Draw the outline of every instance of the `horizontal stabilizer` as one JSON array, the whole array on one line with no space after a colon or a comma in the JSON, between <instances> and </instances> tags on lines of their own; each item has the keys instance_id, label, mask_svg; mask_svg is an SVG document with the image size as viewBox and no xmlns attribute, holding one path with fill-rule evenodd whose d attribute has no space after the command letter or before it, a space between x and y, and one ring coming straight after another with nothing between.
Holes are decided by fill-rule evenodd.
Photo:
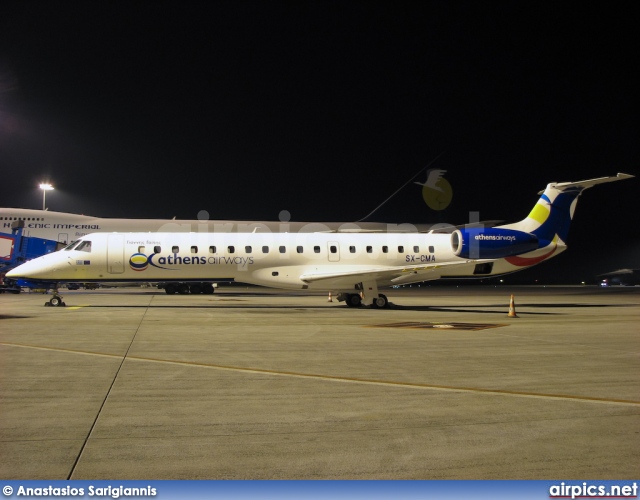
<instances>
[{"instance_id":1,"label":"horizontal stabilizer","mask_svg":"<svg viewBox=\"0 0 640 500\"><path fill-rule=\"evenodd\" d=\"M624 173L619 173L615 176L610 176L586 180L574 182L551 183L548 185L561 191L573 187L578 187L585 189L595 186L595 185L605 183L632 178L636 176ZM544 193L544 190L537 193L540 195Z\"/></svg>"}]
</instances>

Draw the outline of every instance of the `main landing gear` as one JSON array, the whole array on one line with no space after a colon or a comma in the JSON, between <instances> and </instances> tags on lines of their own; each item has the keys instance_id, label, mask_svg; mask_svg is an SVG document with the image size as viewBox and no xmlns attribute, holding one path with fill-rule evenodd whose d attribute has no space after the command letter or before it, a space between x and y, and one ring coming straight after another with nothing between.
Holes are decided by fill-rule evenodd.
<instances>
[{"instance_id":1,"label":"main landing gear","mask_svg":"<svg viewBox=\"0 0 640 500\"><path fill-rule=\"evenodd\" d=\"M215 290L214 284L210 283L169 283L163 286L166 293L171 295L176 293L184 295L187 294L213 294Z\"/></svg>"},{"instance_id":2,"label":"main landing gear","mask_svg":"<svg viewBox=\"0 0 640 500\"><path fill-rule=\"evenodd\" d=\"M358 293L341 293L337 296L339 301L345 301L348 307L358 307L362 305L365 305L380 309L389 307L389 302L386 296L383 294L378 293L378 289L377 282L374 281L358 283L355 287L355 289L361 291Z\"/></svg>"},{"instance_id":3,"label":"main landing gear","mask_svg":"<svg viewBox=\"0 0 640 500\"><path fill-rule=\"evenodd\" d=\"M379 296L378 297L374 299L372 306L375 308L387 308L389 307L389 303L387 297L383 294L379 294Z\"/></svg>"},{"instance_id":4,"label":"main landing gear","mask_svg":"<svg viewBox=\"0 0 640 500\"><path fill-rule=\"evenodd\" d=\"M353 308L362 306L363 304L360 294L339 294L338 298L339 302L342 298L348 306ZM370 305L374 308L378 308L380 309L389 307L389 302L385 294L379 294L377 298L374 299Z\"/></svg>"}]
</instances>

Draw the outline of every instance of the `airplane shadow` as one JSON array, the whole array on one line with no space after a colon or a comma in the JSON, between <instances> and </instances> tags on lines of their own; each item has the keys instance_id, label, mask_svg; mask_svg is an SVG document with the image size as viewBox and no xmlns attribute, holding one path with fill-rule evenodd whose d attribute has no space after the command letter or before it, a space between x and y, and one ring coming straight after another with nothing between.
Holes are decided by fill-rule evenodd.
<instances>
[{"instance_id":1,"label":"airplane shadow","mask_svg":"<svg viewBox=\"0 0 640 500\"><path fill-rule=\"evenodd\" d=\"M398 304L390 303L390 308L400 310L422 311L453 312L491 314L502 314L508 311L508 304L498 304L466 305L462 306L458 305L418 306L406 306ZM537 303L533 304L525 303L516 303L517 315L562 315L567 313L555 312L542 312L522 311L523 308L541 309L568 308L597 308L620 307L638 307L632 304L589 304L567 303L559 303L543 304ZM488 310L485 308L493 308Z\"/></svg>"},{"instance_id":2,"label":"airplane shadow","mask_svg":"<svg viewBox=\"0 0 640 500\"><path fill-rule=\"evenodd\" d=\"M311 310L318 310L331 311L353 309L343 304L338 303L331 306L321 305L255 304L243 299L274 297L272 298L293 298L303 296L299 293L292 293L288 291L265 291L257 290L227 291L206 296L192 296L201 298L208 297L212 303L202 304L181 304L181 300L188 300L189 295L174 294L175 302L171 304L133 305L90 305L82 307L105 308L119 308L192 309L233 309L256 310L294 310L298 311ZM501 315L508 313L508 302L490 304L468 305L464 304L426 305L406 305L389 302L389 309L401 311L471 313L494 315ZM602 308L613 307L637 307L632 304L590 304L566 302L560 303L524 303L516 302L517 313L522 316L529 315L562 315L568 313L562 312L538 311L542 309ZM137 295L166 297L162 290L150 289L143 292L137 292ZM68 300L84 295L83 290L67 295L67 306L73 306ZM104 292L92 290L92 294L110 295L106 288ZM363 307L355 310L364 311L374 309L370 307ZM1 319L7 319L18 318L4 315ZM324 295L317 295L318 300L323 300ZM229 302L243 302L235 304ZM427 296L424 301L429 301Z\"/></svg>"},{"instance_id":3,"label":"airplane shadow","mask_svg":"<svg viewBox=\"0 0 640 500\"><path fill-rule=\"evenodd\" d=\"M336 304L331 306L321 305L304 305L306 306L279 304L252 304L248 303L236 304L224 303L224 299L217 303L196 305L187 304L129 305L124 304L118 305L89 305L81 307L96 308L104 308L175 309L233 309L273 311L280 310L302 311L311 310L322 310L328 312L349 310L353 312L357 311L378 310L371 307L364 307L356 309L350 308L344 304ZM399 311L438 312L472 313L479 314L503 315L508 312L508 304L466 305L410 306L389 302L389 309ZM522 316L529 315L563 315L567 312L526 311L522 309L593 308L624 307L636 307L631 304L579 304L575 303L533 304L522 303L517 305L517 314ZM237 294L238 297L247 297L247 294ZM232 297L231 301L238 300ZM70 307L74 304L66 304Z\"/></svg>"},{"instance_id":4,"label":"airplane shadow","mask_svg":"<svg viewBox=\"0 0 640 500\"><path fill-rule=\"evenodd\" d=\"M390 305L390 309L411 311L428 312L451 312L464 313L487 314L497 315L496 314L506 315L508 311L508 305L492 306L487 305L479 306L463 306L462 308L459 306L408 306L398 305L391 303ZM551 312L524 312L519 308L522 306L518 306L517 315L561 315L565 313ZM497 307L500 309L492 309L488 310L484 309L470 309L475 307L480 308Z\"/></svg>"}]
</instances>

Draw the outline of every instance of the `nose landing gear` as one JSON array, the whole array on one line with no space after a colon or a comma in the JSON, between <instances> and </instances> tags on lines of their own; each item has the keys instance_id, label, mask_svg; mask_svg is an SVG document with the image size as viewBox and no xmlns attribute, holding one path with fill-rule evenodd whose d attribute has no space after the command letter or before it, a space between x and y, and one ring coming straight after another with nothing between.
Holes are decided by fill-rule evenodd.
<instances>
[{"instance_id":1,"label":"nose landing gear","mask_svg":"<svg viewBox=\"0 0 640 500\"><path fill-rule=\"evenodd\" d=\"M46 307L66 307L66 305L63 300L63 297L59 295L57 290L53 290L53 294L50 300L43 305Z\"/></svg>"}]
</instances>

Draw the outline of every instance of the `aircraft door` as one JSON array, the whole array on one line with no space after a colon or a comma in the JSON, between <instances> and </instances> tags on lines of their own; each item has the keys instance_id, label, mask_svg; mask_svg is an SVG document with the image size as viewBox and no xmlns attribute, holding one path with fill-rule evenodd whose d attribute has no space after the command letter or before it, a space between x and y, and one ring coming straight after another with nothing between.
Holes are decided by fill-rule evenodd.
<instances>
[{"instance_id":1,"label":"aircraft door","mask_svg":"<svg viewBox=\"0 0 640 500\"><path fill-rule=\"evenodd\" d=\"M338 242L328 242L327 244L328 256L328 260L331 262L338 262L340 259L340 247Z\"/></svg>"},{"instance_id":2,"label":"aircraft door","mask_svg":"<svg viewBox=\"0 0 640 500\"><path fill-rule=\"evenodd\" d=\"M60 243L64 245L65 246L69 243L68 238L68 233L59 233L58 238L58 243Z\"/></svg>"},{"instance_id":3,"label":"aircraft door","mask_svg":"<svg viewBox=\"0 0 640 500\"><path fill-rule=\"evenodd\" d=\"M119 274L124 273L124 236L119 234L108 234L107 255L107 269L110 274Z\"/></svg>"}]
</instances>

